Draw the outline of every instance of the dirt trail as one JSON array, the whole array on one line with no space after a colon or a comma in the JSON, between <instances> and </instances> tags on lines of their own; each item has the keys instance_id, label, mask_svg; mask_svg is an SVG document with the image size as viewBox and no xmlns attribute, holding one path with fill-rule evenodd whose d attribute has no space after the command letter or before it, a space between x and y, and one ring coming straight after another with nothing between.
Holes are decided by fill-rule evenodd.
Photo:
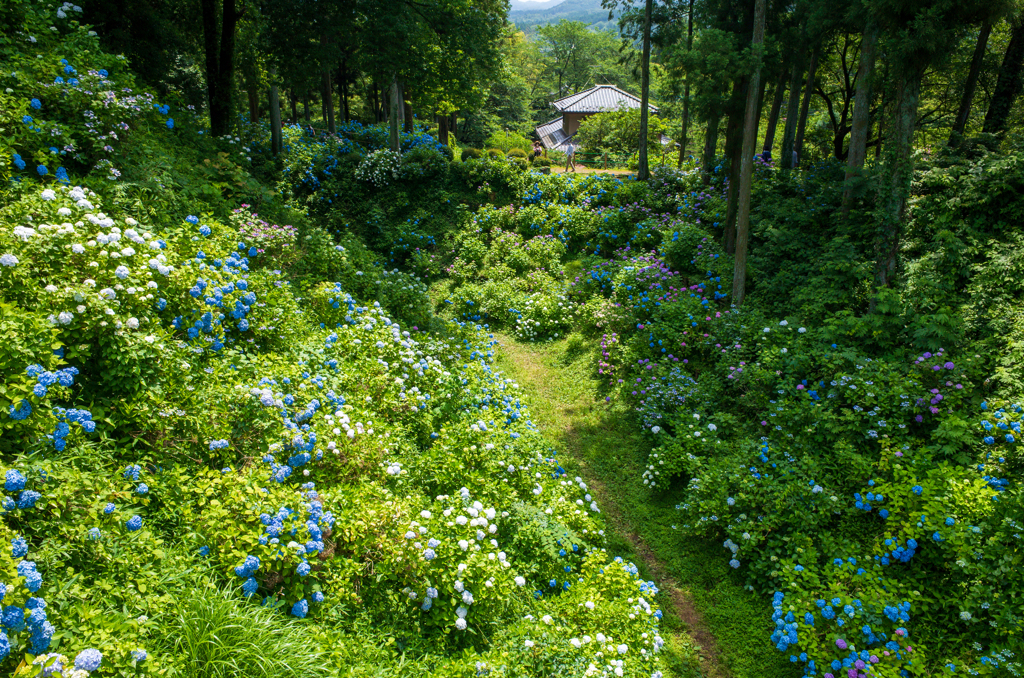
<instances>
[{"instance_id":1,"label":"dirt trail","mask_svg":"<svg viewBox=\"0 0 1024 678\"><path fill-rule=\"evenodd\" d=\"M542 350L496 334L502 355L510 362L519 383L534 396L531 411L534 421L550 436L560 441L566 454L579 464L582 475L611 528L628 541L645 565L649 575L663 592L667 593L676 617L685 624L687 634L692 640L699 655L701 673L710 678L728 678L732 675L721 660L717 643L689 593L670 574L667 566L624 516L612 494L588 463L584 448L586 444L578 430L581 418L599 405L585 389L566 385L565 380L571 376L546 363ZM607 445L621 442L622 432L608 430ZM543 399L544 407L538 407L537 398Z\"/></svg>"}]
</instances>

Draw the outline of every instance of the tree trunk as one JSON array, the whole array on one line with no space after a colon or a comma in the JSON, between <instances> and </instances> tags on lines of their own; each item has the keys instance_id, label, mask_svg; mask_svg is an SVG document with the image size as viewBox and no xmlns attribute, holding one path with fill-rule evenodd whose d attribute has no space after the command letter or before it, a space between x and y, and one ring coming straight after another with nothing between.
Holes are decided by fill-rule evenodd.
<instances>
[{"instance_id":1,"label":"tree trunk","mask_svg":"<svg viewBox=\"0 0 1024 678\"><path fill-rule=\"evenodd\" d=\"M306 123L310 123L311 119L310 114L309 92L306 88L303 95L303 103L304 115Z\"/></svg>"},{"instance_id":2,"label":"tree trunk","mask_svg":"<svg viewBox=\"0 0 1024 678\"><path fill-rule=\"evenodd\" d=\"M916 122L923 70L915 70L899 74L894 90L895 98L892 107L892 120L888 134L889 142L886 148L879 184L877 206L879 228L876 243L876 255L875 278L876 288L891 286L897 270L900 239L913 175L912 145Z\"/></svg>"},{"instance_id":3,"label":"tree trunk","mask_svg":"<svg viewBox=\"0 0 1024 678\"><path fill-rule=\"evenodd\" d=\"M861 43L860 59L856 79L856 88L850 142L847 158L847 166L842 206L843 216L848 215L853 200L853 188L850 183L863 167L866 158L868 133L870 129L870 109L872 97L872 82L878 34L878 27L870 18L864 31Z\"/></svg>"},{"instance_id":4,"label":"tree trunk","mask_svg":"<svg viewBox=\"0 0 1024 678\"><path fill-rule=\"evenodd\" d=\"M251 87L247 87L246 91L249 114L249 120L250 124L254 124L258 122L259 118L259 94L254 82Z\"/></svg>"},{"instance_id":5,"label":"tree trunk","mask_svg":"<svg viewBox=\"0 0 1024 678\"><path fill-rule=\"evenodd\" d=\"M282 132L280 104L278 91L277 76L277 70L275 66L269 67L269 74L271 83L269 93L269 109L271 124L271 150L274 155L278 155L282 149Z\"/></svg>"},{"instance_id":6,"label":"tree trunk","mask_svg":"<svg viewBox=\"0 0 1024 678\"><path fill-rule=\"evenodd\" d=\"M1000 136L1005 132L1006 126L1015 101L1021 90L1022 82L1022 63L1024 63L1024 16L1012 23L1011 36L999 72L997 81L984 123L983 132Z\"/></svg>"},{"instance_id":7,"label":"tree trunk","mask_svg":"<svg viewBox=\"0 0 1024 678\"><path fill-rule=\"evenodd\" d=\"M298 122L297 103L297 98L294 89L291 89L289 98L291 107L291 120L292 124L296 124Z\"/></svg>"},{"instance_id":8,"label":"tree trunk","mask_svg":"<svg viewBox=\"0 0 1024 678\"><path fill-rule=\"evenodd\" d=\"M343 119L346 123L350 121L349 94L349 81L347 63L347 59L343 59L341 66L341 87L342 101Z\"/></svg>"},{"instance_id":9,"label":"tree trunk","mask_svg":"<svg viewBox=\"0 0 1024 678\"><path fill-rule=\"evenodd\" d=\"M407 84L403 82L403 105L404 131L407 133L414 133L414 116L412 107L411 96Z\"/></svg>"},{"instance_id":10,"label":"tree trunk","mask_svg":"<svg viewBox=\"0 0 1024 678\"><path fill-rule=\"evenodd\" d=\"M322 85L325 116L329 133L333 134L336 133L336 127L334 106L333 99L333 88L330 73L328 69L322 70Z\"/></svg>"},{"instance_id":11,"label":"tree trunk","mask_svg":"<svg viewBox=\"0 0 1024 678\"><path fill-rule=\"evenodd\" d=\"M973 56L967 80L965 84L959 108L951 131L949 145L956 145L963 136L966 129L966 125L970 115L972 104L992 27L992 21L986 20L983 24L980 31Z\"/></svg>"},{"instance_id":12,"label":"tree trunk","mask_svg":"<svg viewBox=\"0 0 1024 678\"><path fill-rule=\"evenodd\" d=\"M801 70L798 64L794 64L791 73L786 119L781 150L780 167L785 170L794 168L793 158L799 110L801 88L800 81Z\"/></svg>"},{"instance_id":13,"label":"tree trunk","mask_svg":"<svg viewBox=\"0 0 1024 678\"><path fill-rule=\"evenodd\" d=\"M443 114L437 114L438 134L438 141L442 144L449 145L449 132L448 125L449 119L447 115Z\"/></svg>"},{"instance_id":14,"label":"tree trunk","mask_svg":"<svg viewBox=\"0 0 1024 678\"><path fill-rule=\"evenodd\" d=\"M801 108L794 148L796 152L798 163L803 160L803 146L810 104L811 99L814 93L814 86L820 46L816 45L812 52L811 59L807 75L804 96Z\"/></svg>"},{"instance_id":15,"label":"tree trunk","mask_svg":"<svg viewBox=\"0 0 1024 678\"><path fill-rule=\"evenodd\" d=\"M645 8L643 37L641 97L641 115L639 137L638 180L645 181L650 178L650 173L648 161L648 135L649 113L650 78L651 30L653 0L646 0Z\"/></svg>"},{"instance_id":16,"label":"tree trunk","mask_svg":"<svg viewBox=\"0 0 1024 678\"><path fill-rule=\"evenodd\" d=\"M394 78L390 87L389 108L390 148L393 152L400 153L401 149L400 130L400 120L403 108L402 103L402 95L401 84L399 80Z\"/></svg>"},{"instance_id":17,"label":"tree trunk","mask_svg":"<svg viewBox=\"0 0 1024 678\"><path fill-rule=\"evenodd\" d=\"M450 135L455 135L455 140L457 143L458 137L457 130L458 112L452 112L449 117L448 129Z\"/></svg>"},{"instance_id":18,"label":"tree trunk","mask_svg":"<svg viewBox=\"0 0 1024 678\"><path fill-rule=\"evenodd\" d=\"M702 172L704 176L704 184L709 185L717 150L717 142L719 133L720 115L716 111L709 114L706 126L705 137L705 143L701 162Z\"/></svg>"},{"instance_id":19,"label":"tree trunk","mask_svg":"<svg viewBox=\"0 0 1024 678\"><path fill-rule=\"evenodd\" d=\"M884 143L885 108L887 104L886 92L889 82L889 69L888 64L883 61L885 65L883 72L882 85L880 89L880 98L878 110L877 131L877 136L878 142L875 148L875 159L876 165L880 164Z\"/></svg>"},{"instance_id":20,"label":"tree trunk","mask_svg":"<svg viewBox=\"0 0 1024 678\"><path fill-rule=\"evenodd\" d=\"M761 67L759 62L752 75L748 89L743 133L742 152L742 163L739 186L737 227L733 282L733 303L741 305L745 296L745 282L750 220L750 203L752 187L753 157L757 139L758 125L760 116L759 85ZM752 46L763 44L765 25L766 0L756 0L754 30Z\"/></svg>"},{"instance_id":21,"label":"tree trunk","mask_svg":"<svg viewBox=\"0 0 1024 678\"><path fill-rule=\"evenodd\" d=\"M235 10L235 0L224 0L218 36L217 0L201 0L206 66L206 73L211 129L212 136L224 136L230 132L233 104L235 32L237 23L243 13Z\"/></svg>"},{"instance_id":22,"label":"tree trunk","mask_svg":"<svg viewBox=\"0 0 1024 678\"><path fill-rule=\"evenodd\" d=\"M681 168L684 160L688 144L689 120L689 102L690 90L689 77L686 76L684 85L682 129L679 154L677 166ZM692 51L693 35L693 20L694 0L689 0L688 17L687 52Z\"/></svg>"},{"instance_id":23,"label":"tree trunk","mask_svg":"<svg viewBox=\"0 0 1024 678\"><path fill-rule=\"evenodd\" d=\"M785 96L786 88L786 78L784 77L777 83L770 112L765 135L764 142L762 146L762 153L771 153L774 146L774 142L778 119Z\"/></svg>"},{"instance_id":24,"label":"tree trunk","mask_svg":"<svg viewBox=\"0 0 1024 678\"><path fill-rule=\"evenodd\" d=\"M723 247L728 254L735 253L736 223L738 211L738 195L742 157L744 109L733 104L745 101L750 91L750 81L747 76L735 81L729 107L733 110L729 116L727 126L725 152L728 162L728 183L727 206L723 235ZM756 100L757 93L752 93Z\"/></svg>"},{"instance_id":25,"label":"tree trunk","mask_svg":"<svg viewBox=\"0 0 1024 678\"><path fill-rule=\"evenodd\" d=\"M736 222L738 211L737 203L740 178L743 124L739 114L730 115L727 127L725 152L728 163L728 180L726 216L724 221L723 244L726 253L731 254L735 253L736 231Z\"/></svg>"}]
</instances>

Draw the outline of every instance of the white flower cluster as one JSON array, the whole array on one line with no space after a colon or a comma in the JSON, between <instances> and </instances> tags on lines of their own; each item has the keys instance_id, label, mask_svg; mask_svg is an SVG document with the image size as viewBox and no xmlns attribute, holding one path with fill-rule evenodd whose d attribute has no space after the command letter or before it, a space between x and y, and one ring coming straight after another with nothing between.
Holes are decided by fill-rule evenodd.
<instances>
[{"instance_id":1,"label":"white flower cluster","mask_svg":"<svg viewBox=\"0 0 1024 678\"><path fill-rule=\"evenodd\" d=\"M380 149L367 155L360 163L355 171L355 177L359 180L369 182L381 189L400 177L401 155L388 149Z\"/></svg>"}]
</instances>

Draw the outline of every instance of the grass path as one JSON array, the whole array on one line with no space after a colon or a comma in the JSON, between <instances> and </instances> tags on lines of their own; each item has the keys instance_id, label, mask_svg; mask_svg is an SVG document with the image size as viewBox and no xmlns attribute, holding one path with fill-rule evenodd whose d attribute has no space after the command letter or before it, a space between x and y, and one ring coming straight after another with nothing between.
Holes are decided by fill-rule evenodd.
<instances>
[{"instance_id":1,"label":"grass path","mask_svg":"<svg viewBox=\"0 0 1024 678\"><path fill-rule=\"evenodd\" d=\"M764 601L745 591L727 567L726 553L720 545L685 537L671 526L679 519L674 497L650 492L640 480L649 443L641 435L622 406L606 403L598 394L598 384L592 373L593 345L563 341L526 345L504 335L494 334L500 345L495 355L498 367L517 380L530 397L530 410L534 421L559 448L563 467L587 481L612 530L611 547L619 553L629 553L646 578L654 580L661 590L659 602L666 616L662 624L667 642L668 676L720 678L791 678L796 674L782 656L768 642L770 606Z\"/></svg>"}]
</instances>

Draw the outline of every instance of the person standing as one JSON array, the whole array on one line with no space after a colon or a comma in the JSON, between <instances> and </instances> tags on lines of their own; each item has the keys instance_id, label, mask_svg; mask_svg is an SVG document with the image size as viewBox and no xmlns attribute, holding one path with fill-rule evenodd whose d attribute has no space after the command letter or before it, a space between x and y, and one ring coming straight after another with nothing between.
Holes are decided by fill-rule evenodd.
<instances>
[{"instance_id":1,"label":"person standing","mask_svg":"<svg viewBox=\"0 0 1024 678\"><path fill-rule=\"evenodd\" d=\"M571 171L575 173L576 169L574 161L575 152L577 147L574 142L570 139L566 146L566 154L567 162L565 172Z\"/></svg>"}]
</instances>

